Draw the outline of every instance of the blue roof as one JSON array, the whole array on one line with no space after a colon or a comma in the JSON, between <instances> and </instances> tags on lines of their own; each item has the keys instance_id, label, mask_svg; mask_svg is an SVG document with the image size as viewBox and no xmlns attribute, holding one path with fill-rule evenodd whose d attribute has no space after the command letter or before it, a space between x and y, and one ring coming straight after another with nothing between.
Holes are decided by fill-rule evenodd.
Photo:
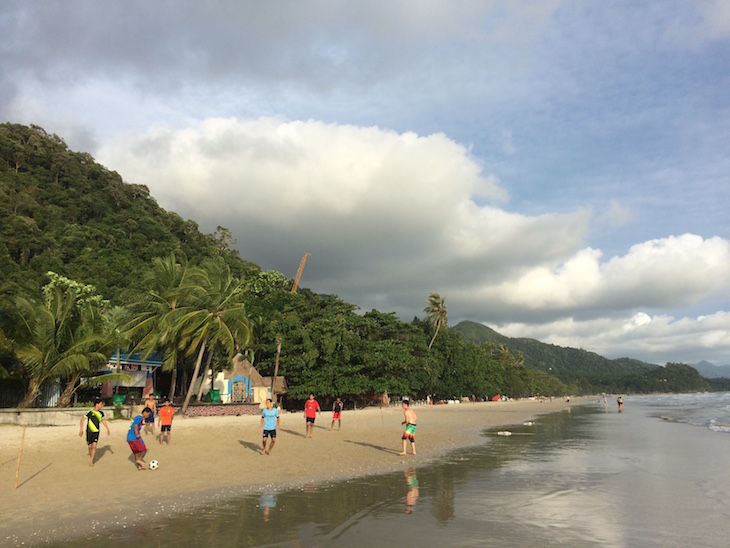
<instances>
[{"instance_id":1,"label":"blue roof","mask_svg":"<svg viewBox=\"0 0 730 548\"><path fill-rule=\"evenodd\" d=\"M146 359L142 359L141 354L137 353L130 354L121 352L119 356L119 360L121 363L141 365L154 366L158 367L162 366L162 354L158 352L153 353ZM117 354L116 351L108 361L113 362L117 362Z\"/></svg>"}]
</instances>

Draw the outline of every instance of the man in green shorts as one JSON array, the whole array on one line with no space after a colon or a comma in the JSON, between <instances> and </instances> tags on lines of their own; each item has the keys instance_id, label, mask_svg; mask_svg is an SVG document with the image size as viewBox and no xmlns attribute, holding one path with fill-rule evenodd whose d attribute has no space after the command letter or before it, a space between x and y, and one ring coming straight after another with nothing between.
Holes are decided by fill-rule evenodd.
<instances>
[{"instance_id":1,"label":"man in green shorts","mask_svg":"<svg viewBox=\"0 0 730 548\"><path fill-rule=\"evenodd\" d=\"M416 448L414 436L416 429L416 421L417 419L416 414L409 406L409 401L406 399L402 399L402 407L404 411L405 419L402 424L406 425L406 427L402 437L402 452L398 455L406 455L407 441L411 442L412 455L416 455Z\"/></svg>"},{"instance_id":2,"label":"man in green shorts","mask_svg":"<svg viewBox=\"0 0 730 548\"><path fill-rule=\"evenodd\" d=\"M85 419L87 420L86 437L90 461L90 466L94 466L94 460L100 432L100 424L103 424L107 431L107 434L110 435L110 431L106 421L104 418L104 414L101 410L103 406L103 401L99 398L94 399L94 407L80 420L80 430L79 437L83 436L83 424Z\"/></svg>"}]
</instances>

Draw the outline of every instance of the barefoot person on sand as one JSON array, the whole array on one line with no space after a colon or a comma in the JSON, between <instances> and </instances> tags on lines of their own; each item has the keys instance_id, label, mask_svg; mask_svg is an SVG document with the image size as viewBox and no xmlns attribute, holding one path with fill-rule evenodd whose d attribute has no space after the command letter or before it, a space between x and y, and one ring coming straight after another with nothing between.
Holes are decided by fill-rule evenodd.
<instances>
[{"instance_id":1,"label":"barefoot person on sand","mask_svg":"<svg viewBox=\"0 0 730 548\"><path fill-rule=\"evenodd\" d=\"M100 424L103 424L107 431L107 434L110 435L110 431L107 423L104 417L104 413L100 410L103 406L103 401L99 398L94 399L94 407L80 420L80 430L79 437L83 436L83 423L86 418L87 422L86 436L90 461L90 466L94 466L94 460L100 432Z\"/></svg>"},{"instance_id":2,"label":"barefoot person on sand","mask_svg":"<svg viewBox=\"0 0 730 548\"><path fill-rule=\"evenodd\" d=\"M150 415L145 418L145 425L144 423L145 434L148 434L149 432L148 428L151 429L151 433L154 435L155 424L156 402L154 396L151 392L147 397L145 401L145 406L150 409Z\"/></svg>"},{"instance_id":3,"label":"barefoot person on sand","mask_svg":"<svg viewBox=\"0 0 730 548\"><path fill-rule=\"evenodd\" d=\"M171 428L173 417L175 411L169 399L170 398L165 398L163 406L158 412L160 430L159 443L162 444L164 438L166 438L167 444L170 445Z\"/></svg>"},{"instance_id":4,"label":"barefoot person on sand","mask_svg":"<svg viewBox=\"0 0 730 548\"><path fill-rule=\"evenodd\" d=\"M314 395L310 393L309 398L305 403L304 410L305 410L306 430L306 437L311 438L313 431L316 413L320 413L321 416L321 410L318 402L314 399Z\"/></svg>"},{"instance_id":5,"label":"barefoot person on sand","mask_svg":"<svg viewBox=\"0 0 730 548\"><path fill-rule=\"evenodd\" d=\"M341 415L344 405L340 397L337 397L335 402L333 404L333 409L332 407L333 415L332 422L330 427L330 431L332 430L336 420L338 424L338 432L341 427Z\"/></svg>"},{"instance_id":6,"label":"barefoot person on sand","mask_svg":"<svg viewBox=\"0 0 730 548\"><path fill-rule=\"evenodd\" d=\"M262 410L261 418L261 422L259 430L263 432L262 449L261 453L270 455L276 440L276 430L279 425L280 417L278 408L273 408L273 403L271 398L266 399L266 408ZM268 436L271 438L271 443L267 452L266 448Z\"/></svg>"},{"instance_id":7,"label":"barefoot person on sand","mask_svg":"<svg viewBox=\"0 0 730 548\"><path fill-rule=\"evenodd\" d=\"M402 407L404 411L405 419L402 424L406 425L406 427L402 437L402 452L398 455L406 455L407 441L411 442L412 455L416 455L416 448L414 436L416 429L416 425L417 417L415 412L409 407L409 403L407 399L402 400Z\"/></svg>"},{"instance_id":8,"label":"barefoot person on sand","mask_svg":"<svg viewBox=\"0 0 730 548\"><path fill-rule=\"evenodd\" d=\"M147 449L141 435L141 431L144 420L148 418L152 412L149 407L145 407L140 415L135 416L129 430L127 437L127 441L135 459L135 463L138 470L143 470L147 468L144 457L146 455Z\"/></svg>"}]
</instances>

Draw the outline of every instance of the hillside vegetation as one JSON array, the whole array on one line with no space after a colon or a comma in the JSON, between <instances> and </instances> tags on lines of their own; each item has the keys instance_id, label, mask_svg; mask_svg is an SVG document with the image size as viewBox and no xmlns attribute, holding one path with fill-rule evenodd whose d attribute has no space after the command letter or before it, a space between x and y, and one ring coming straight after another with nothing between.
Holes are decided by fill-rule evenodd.
<instances>
[{"instance_id":1,"label":"hillside vegetation","mask_svg":"<svg viewBox=\"0 0 730 548\"><path fill-rule=\"evenodd\" d=\"M435 293L424 295L424 318L402 323L393 313L374 310L358 314L358 307L333 295L317 295L305 288L292 294L290 279L239 257L231 232L220 226L215 234L201 234L196 223L160 208L146 187L124 182L120 175L99 165L88 153L70 151L62 139L37 127L3 123L0 127L0 376L19 393L14 403L35 404L40 384L61 381L64 404L78 388L96 380L93 369L118 349L163 354L164 366L157 383L171 395L194 401L193 380L230 365L233 352L245 353L263 375L285 375L293 402L313 392L322 398L369 399L384 392L418 397L511 396L653 389L658 381L666 391L707 389L706 380L688 375L661 375L661 381L652 380L658 367L631 360L608 360L587 351L560 348L527 339L509 339L481 325L465 322L449 330L445 302Z\"/></svg>"}]
</instances>

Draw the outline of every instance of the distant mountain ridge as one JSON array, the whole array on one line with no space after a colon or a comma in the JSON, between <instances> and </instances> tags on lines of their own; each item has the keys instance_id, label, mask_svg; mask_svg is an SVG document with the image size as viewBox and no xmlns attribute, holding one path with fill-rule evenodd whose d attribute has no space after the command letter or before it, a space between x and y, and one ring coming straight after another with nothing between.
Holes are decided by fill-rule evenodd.
<instances>
[{"instance_id":1,"label":"distant mountain ridge","mask_svg":"<svg viewBox=\"0 0 730 548\"><path fill-rule=\"evenodd\" d=\"M693 367L705 378L725 378L730 379L730 365L723 365L717 366L704 360L696 364L689 364Z\"/></svg>"},{"instance_id":2,"label":"distant mountain ridge","mask_svg":"<svg viewBox=\"0 0 730 548\"><path fill-rule=\"evenodd\" d=\"M581 349L562 347L527 338L513 338L507 337L484 325L471 321L463 321L452 328L462 333L465 340L478 344L491 343L505 346L513 353L519 352L523 354L526 366L534 370L539 370L555 376L567 383L581 378L616 377L643 374L658 368L657 364L652 364L629 358L608 359L595 353Z\"/></svg>"}]
</instances>

